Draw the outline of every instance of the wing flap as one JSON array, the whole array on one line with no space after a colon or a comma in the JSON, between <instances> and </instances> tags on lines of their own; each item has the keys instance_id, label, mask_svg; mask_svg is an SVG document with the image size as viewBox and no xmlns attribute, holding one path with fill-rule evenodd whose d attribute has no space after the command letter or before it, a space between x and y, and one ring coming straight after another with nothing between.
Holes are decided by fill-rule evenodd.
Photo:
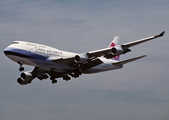
<instances>
[{"instance_id":1,"label":"wing flap","mask_svg":"<svg viewBox=\"0 0 169 120\"><path fill-rule=\"evenodd\" d=\"M91 61L91 64L93 60L94 61L97 63L96 61L98 61L97 58L103 56L107 58L107 59L113 57L123 54L124 54L131 51L132 50L128 49L130 47L146 42L156 38L161 37L165 34L165 31L164 31L158 35L153 36L138 40L131 42L116 46L110 48L106 48L102 49L89 52L80 54L76 54L80 57L82 56L82 60L83 58L84 60L82 63L90 66L90 62L89 64L86 63L84 62ZM53 60L52 61L57 63L71 65L75 63L75 55L67 57L59 57L49 58L49 60ZM91 66L96 65L94 64L92 65ZM131 59L134 60L136 59ZM125 62L127 62L126 60ZM130 60L129 61L130 63Z\"/></svg>"}]
</instances>

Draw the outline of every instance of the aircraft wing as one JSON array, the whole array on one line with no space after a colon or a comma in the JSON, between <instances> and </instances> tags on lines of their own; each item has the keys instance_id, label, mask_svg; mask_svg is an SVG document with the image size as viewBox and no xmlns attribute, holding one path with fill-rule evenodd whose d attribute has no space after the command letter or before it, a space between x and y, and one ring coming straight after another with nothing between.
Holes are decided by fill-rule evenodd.
<instances>
[{"instance_id":1,"label":"aircraft wing","mask_svg":"<svg viewBox=\"0 0 169 120\"><path fill-rule=\"evenodd\" d=\"M71 65L75 63L74 58L75 60L75 56L72 56L68 57L56 57L48 58L48 60L52 60L54 62L62 64Z\"/></svg>"},{"instance_id":2,"label":"aircraft wing","mask_svg":"<svg viewBox=\"0 0 169 120\"><path fill-rule=\"evenodd\" d=\"M124 44L123 45L128 48L142 43L145 42L149 41L156 38L161 37L165 34L165 31L164 31L158 35L153 36L146 38L138 40Z\"/></svg>"},{"instance_id":3,"label":"aircraft wing","mask_svg":"<svg viewBox=\"0 0 169 120\"><path fill-rule=\"evenodd\" d=\"M84 61L79 63L80 65L81 70L86 70L98 65L103 63L100 59L96 58L94 58L90 59L82 60ZM70 57L65 57L54 59L52 61L60 64L64 64L72 66L76 66L76 61L77 63L76 58L77 54L76 56Z\"/></svg>"},{"instance_id":4,"label":"aircraft wing","mask_svg":"<svg viewBox=\"0 0 169 120\"><path fill-rule=\"evenodd\" d=\"M89 60L89 61L98 58L96 57L100 57L108 54L112 54L112 48L104 48L106 49L102 49L89 52L80 54L77 53L77 54L67 57L58 57L48 58L48 60L51 60L58 63L71 65L72 64L76 62L74 61L78 62L83 63Z\"/></svg>"},{"instance_id":5,"label":"aircraft wing","mask_svg":"<svg viewBox=\"0 0 169 120\"><path fill-rule=\"evenodd\" d=\"M72 65L76 62L83 64L85 64L90 61L92 63L91 61L96 60L96 66L98 63L96 58L99 57L103 56L108 59L109 58L114 57L119 55L124 54L131 51L129 48L142 43L152 40L156 38L161 37L165 34L165 31L164 31L158 35L153 36L138 40L131 42L116 46L109 48L102 49L88 52L86 53L79 54L75 54L69 57L63 57L57 58L53 58L52 61L63 64Z\"/></svg>"},{"instance_id":6,"label":"aircraft wing","mask_svg":"<svg viewBox=\"0 0 169 120\"><path fill-rule=\"evenodd\" d=\"M86 53L89 58L95 57L93 58L103 56L107 58L107 59L110 58L123 54L124 54L131 51L129 48L142 43L152 40L156 38L162 37L165 33L165 31L164 31L158 35L153 36L142 39L127 43L121 45L115 46L111 48L108 48L99 50L93 51Z\"/></svg>"}]
</instances>

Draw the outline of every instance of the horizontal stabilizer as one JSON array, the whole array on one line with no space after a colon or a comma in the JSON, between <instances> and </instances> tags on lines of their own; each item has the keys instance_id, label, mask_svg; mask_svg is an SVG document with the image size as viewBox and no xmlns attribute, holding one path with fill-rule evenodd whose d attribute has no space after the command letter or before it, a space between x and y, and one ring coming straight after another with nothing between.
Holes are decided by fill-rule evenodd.
<instances>
[{"instance_id":1,"label":"horizontal stabilizer","mask_svg":"<svg viewBox=\"0 0 169 120\"><path fill-rule=\"evenodd\" d=\"M143 55L138 57L127 59L128 60L119 61L118 63L118 61L112 64L115 65L122 65L127 63L132 62L136 60L140 59L147 56L145 55Z\"/></svg>"}]
</instances>

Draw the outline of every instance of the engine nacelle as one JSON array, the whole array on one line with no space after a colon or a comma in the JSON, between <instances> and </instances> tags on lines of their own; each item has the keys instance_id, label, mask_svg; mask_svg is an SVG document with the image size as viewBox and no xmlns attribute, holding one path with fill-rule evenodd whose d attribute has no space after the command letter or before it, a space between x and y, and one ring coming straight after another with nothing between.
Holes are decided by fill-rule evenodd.
<instances>
[{"instance_id":1,"label":"engine nacelle","mask_svg":"<svg viewBox=\"0 0 169 120\"><path fill-rule=\"evenodd\" d=\"M17 81L20 85L26 85L30 83L31 83L31 79L30 81L25 81L24 79L20 78L18 78Z\"/></svg>"},{"instance_id":2,"label":"engine nacelle","mask_svg":"<svg viewBox=\"0 0 169 120\"><path fill-rule=\"evenodd\" d=\"M81 55L76 55L74 59L76 61L74 62L82 63L86 62L88 59L87 55L85 54L79 54Z\"/></svg>"},{"instance_id":3,"label":"engine nacelle","mask_svg":"<svg viewBox=\"0 0 169 120\"><path fill-rule=\"evenodd\" d=\"M25 85L31 83L31 82L35 77L30 73L32 72L23 72L22 74L21 72L21 76L20 74L21 78L18 78L17 81L20 85Z\"/></svg>"},{"instance_id":4,"label":"engine nacelle","mask_svg":"<svg viewBox=\"0 0 169 120\"><path fill-rule=\"evenodd\" d=\"M20 74L22 75L21 76L24 80L25 81L29 81L35 78L33 76L30 72L24 72Z\"/></svg>"},{"instance_id":5,"label":"engine nacelle","mask_svg":"<svg viewBox=\"0 0 169 120\"><path fill-rule=\"evenodd\" d=\"M115 55L119 55L124 54L131 51L131 50L122 45L120 46L118 46L112 47L111 52Z\"/></svg>"},{"instance_id":6,"label":"engine nacelle","mask_svg":"<svg viewBox=\"0 0 169 120\"><path fill-rule=\"evenodd\" d=\"M111 51L113 54L117 54L118 55L124 53L124 51L122 47L120 46L116 46L112 48Z\"/></svg>"}]
</instances>

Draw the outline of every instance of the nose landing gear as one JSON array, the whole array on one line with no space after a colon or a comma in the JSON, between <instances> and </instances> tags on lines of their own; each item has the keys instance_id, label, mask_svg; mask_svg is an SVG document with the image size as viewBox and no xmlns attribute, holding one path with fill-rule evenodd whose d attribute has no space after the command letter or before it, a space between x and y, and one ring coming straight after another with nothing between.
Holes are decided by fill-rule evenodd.
<instances>
[{"instance_id":1,"label":"nose landing gear","mask_svg":"<svg viewBox=\"0 0 169 120\"><path fill-rule=\"evenodd\" d=\"M24 67L21 66L23 65L21 61L18 62L18 63L20 66L19 71L24 71Z\"/></svg>"}]
</instances>

